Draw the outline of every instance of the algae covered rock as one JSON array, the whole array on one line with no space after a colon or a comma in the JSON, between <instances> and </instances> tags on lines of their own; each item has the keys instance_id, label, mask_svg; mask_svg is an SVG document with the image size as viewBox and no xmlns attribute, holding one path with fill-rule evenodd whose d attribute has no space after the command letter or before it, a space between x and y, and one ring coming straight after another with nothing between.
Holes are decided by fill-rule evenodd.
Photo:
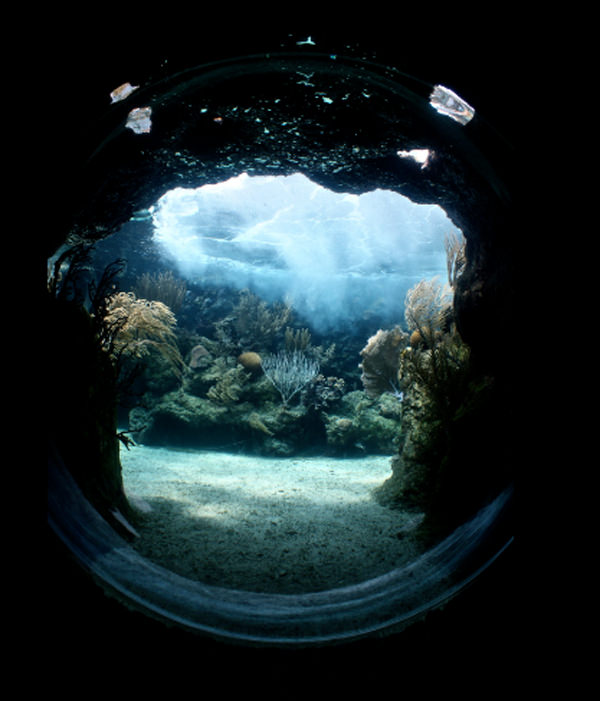
<instances>
[{"instance_id":1,"label":"algae covered rock","mask_svg":"<svg viewBox=\"0 0 600 701\"><path fill-rule=\"evenodd\" d=\"M290 408L286 408L277 403L270 403L260 411L260 417L266 428L271 432L270 436L264 435L261 447L266 454L283 455L290 455L311 447L315 437L311 429L310 417L306 408L302 405Z\"/></svg>"},{"instance_id":2,"label":"algae covered rock","mask_svg":"<svg viewBox=\"0 0 600 701\"><path fill-rule=\"evenodd\" d=\"M350 418L333 415L325 417L325 426L328 445L345 449L355 447L358 441L359 429Z\"/></svg>"},{"instance_id":3,"label":"algae covered rock","mask_svg":"<svg viewBox=\"0 0 600 701\"><path fill-rule=\"evenodd\" d=\"M254 411L249 414L247 418L248 424L252 429L259 432L269 436L274 436L273 431L267 427L258 413Z\"/></svg>"},{"instance_id":4,"label":"algae covered rock","mask_svg":"<svg viewBox=\"0 0 600 701\"><path fill-rule=\"evenodd\" d=\"M195 445L210 444L222 437L225 429L224 420L228 410L208 400L187 393L180 389L165 395L148 409L134 408L129 415L130 427L135 440L150 445Z\"/></svg>"},{"instance_id":5,"label":"algae covered rock","mask_svg":"<svg viewBox=\"0 0 600 701\"><path fill-rule=\"evenodd\" d=\"M348 393L341 399L340 413L325 415L325 428L328 445L348 451L383 453L392 453L397 449L402 433L402 424L401 403L392 395L383 395L375 399L370 399L364 391L356 391Z\"/></svg>"},{"instance_id":6,"label":"algae covered rock","mask_svg":"<svg viewBox=\"0 0 600 701\"><path fill-rule=\"evenodd\" d=\"M307 447L311 440L310 424L307 410L301 406L286 410L271 401L259 408L247 401L229 402L214 401L213 396L199 397L180 389L165 395L146 408L136 407L129 412L130 430L136 442L151 445L216 448L242 447L254 452L279 455L290 455Z\"/></svg>"},{"instance_id":7,"label":"algae covered rock","mask_svg":"<svg viewBox=\"0 0 600 701\"><path fill-rule=\"evenodd\" d=\"M218 378L214 385L209 388L206 396L216 404L228 406L238 402L242 394L244 385L250 376L244 370L242 366L238 365L236 367L225 370Z\"/></svg>"}]
</instances>

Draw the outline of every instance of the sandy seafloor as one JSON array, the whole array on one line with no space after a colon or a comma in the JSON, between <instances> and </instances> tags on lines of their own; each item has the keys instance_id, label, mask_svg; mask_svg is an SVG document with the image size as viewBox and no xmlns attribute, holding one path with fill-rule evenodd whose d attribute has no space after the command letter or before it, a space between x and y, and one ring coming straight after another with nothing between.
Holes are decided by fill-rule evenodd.
<instances>
[{"instance_id":1,"label":"sandy seafloor","mask_svg":"<svg viewBox=\"0 0 600 701\"><path fill-rule=\"evenodd\" d=\"M140 515L134 525L139 535L132 546L148 559L186 577L210 584L249 591L287 593L304 593L353 584L385 573L413 559L420 552L414 533L423 515L384 507L374 500L371 491L391 475L390 456L374 456L348 459L324 457L296 458L269 458L219 452L178 450L138 445L121 453L125 491Z\"/></svg>"}]
</instances>

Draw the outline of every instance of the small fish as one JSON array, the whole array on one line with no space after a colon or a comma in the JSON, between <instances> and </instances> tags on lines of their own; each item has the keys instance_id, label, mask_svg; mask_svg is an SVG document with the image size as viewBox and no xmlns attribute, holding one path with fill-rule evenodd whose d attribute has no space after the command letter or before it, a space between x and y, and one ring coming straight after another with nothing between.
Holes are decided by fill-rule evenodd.
<instances>
[{"instance_id":1,"label":"small fish","mask_svg":"<svg viewBox=\"0 0 600 701\"><path fill-rule=\"evenodd\" d=\"M296 41L296 45L300 46L307 45L316 45L314 41L312 39L310 35L306 40Z\"/></svg>"}]
</instances>

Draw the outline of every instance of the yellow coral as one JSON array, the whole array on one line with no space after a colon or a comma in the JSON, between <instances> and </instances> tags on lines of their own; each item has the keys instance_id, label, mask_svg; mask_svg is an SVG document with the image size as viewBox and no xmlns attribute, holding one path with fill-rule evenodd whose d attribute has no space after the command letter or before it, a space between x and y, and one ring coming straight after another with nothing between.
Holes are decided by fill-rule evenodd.
<instances>
[{"instance_id":1,"label":"yellow coral","mask_svg":"<svg viewBox=\"0 0 600 701\"><path fill-rule=\"evenodd\" d=\"M261 358L259 354L255 352L248 351L243 353L238 356L237 361L242 366L247 370L253 372L258 372L261 368Z\"/></svg>"},{"instance_id":2,"label":"yellow coral","mask_svg":"<svg viewBox=\"0 0 600 701\"><path fill-rule=\"evenodd\" d=\"M415 329L410 335L409 344L412 347L416 347L420 345L423 341L421 334L419 330Z\"/></svg>"}]
</instances>

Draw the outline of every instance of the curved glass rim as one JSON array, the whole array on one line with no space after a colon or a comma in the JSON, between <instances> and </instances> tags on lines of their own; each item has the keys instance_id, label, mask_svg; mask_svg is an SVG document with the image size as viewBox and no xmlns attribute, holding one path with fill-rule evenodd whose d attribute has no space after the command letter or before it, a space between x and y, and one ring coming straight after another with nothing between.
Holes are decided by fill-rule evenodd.
<instances>
[{"instance_id":1,"label":"curved glass rim","mask_svg":"<svg viewBox=\"0 0 600 701\"><path fill-rule=\"evenodd\" d=\"M408 564L357 584L334 589L303 594L277 594L228 589L187 579L145 559L104 520L84 496L58 455L52 451L48 466L48 522L52 530L85 570L121 601L147 615L214 638L245 643L280 646L307 646L354 640L374 634L399 632L431 610L437 609L458 594L499 558L514 540L507 522L513 499L513 486L507 487L491 502L442 541Z\"/></svg>"}]
</instances>

